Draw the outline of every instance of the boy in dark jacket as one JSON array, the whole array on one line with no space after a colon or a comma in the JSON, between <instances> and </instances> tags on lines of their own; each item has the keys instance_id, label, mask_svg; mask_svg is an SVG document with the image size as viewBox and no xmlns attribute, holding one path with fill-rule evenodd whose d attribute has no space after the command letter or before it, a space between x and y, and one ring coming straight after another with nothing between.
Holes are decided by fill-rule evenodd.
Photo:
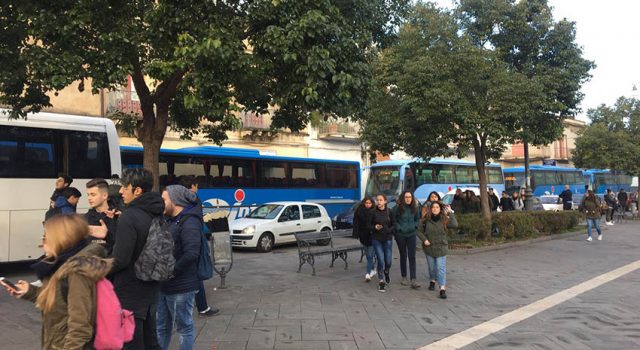
<instances>
[{"instance_id":1,"label":"boy in dark jacket","mask_svg":"<svg viewBox=\"0 0 640 350\"><path fill-rule=\"evenodd\" d=\"M108 184L105 179L97 178L87 182L87 200L91 209L83 216L87 219L90 229L90 239L106 248L107 254L111 254L115 239L116 225L115 208L111 207L108 200L109 192Z\"/></svg>"},{"instance_id":2,"label":"boy in dark jacket","mask_svg":"<svg viewBox=\"0 0 640 350\"><path fill-rule=\"evenodd\" d=\"M136 262L142 251L147 239L153 218L162 216L164 211L164 201L158 192L151 192L153 185L153 175L149 170L140 168L131 168L123 171L121 181L120 193L127 208L123 211L118 220L115 243L112 251L113 265L112 271L114 289L121 303L123 309L131 310L135 317L135 330L133 340L124 346L124 350L136 349L145 350L154 350L159 349L156 327L156 311L158 299L159 283L154 281L142 281L137 278L134 267Z\"/></svg>"},{"instance_id":3,"label":"boy in dark jacket","mask_svg":"<svg viewBox=\"0 0 640 350\"><path fill-rule=\"evenodd\" d=\"M157 312L158 336L160 346L163 350L168 349L171 342L172 329L174 323L180 336L180 349L191 349L195 341L195 331L192 314L195 296L198 290L199 280L197 274L197 266L199 257L202 231L202 211L197 196L193 192L181 185L170 185L163 191L162 196L165 206L164 212L174 241L174 256L176 260L173 278L168 281L161 283L161 288Z\"/></svg>"}]
</instances>

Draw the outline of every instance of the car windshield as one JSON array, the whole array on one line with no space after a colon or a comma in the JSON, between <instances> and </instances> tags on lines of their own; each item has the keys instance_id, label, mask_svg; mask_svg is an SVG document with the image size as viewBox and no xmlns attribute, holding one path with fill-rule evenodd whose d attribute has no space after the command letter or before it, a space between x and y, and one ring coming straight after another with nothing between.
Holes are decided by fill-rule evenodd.
<instances>
[{"instance_id":1,"label":"car windshield","mask_svg":"<svg viewBox=\"0 0 640 350\"><path fill-rule=\"evenodd\" d=\"M544 197L540 197L542 203L545 204L558 204L558 197L556 196L542 196Z\"/></svg>"},{"instance_id":2,"label":"car windshield","mask_svg":"<svg viewBox=\"0 0 640 350\"><path fill-rule=\"evenodd\" d=\"M370 170L370 174L367 183L365 195L373 197L379 194L383 194L389 196L398 196L400 193L400 166L381 166L379 167L372 167Z\"/></svg>"},{"instance_id":3,"label":"car windshield","mask_svg":"<svg viewBox=\"0 0 640 350\"><path fill-rule=\"evenodd\" d=\"M454 197L454 194L447 194L442 198L442 202L447 205L451 205L452 202Z\"/></svg>"},{"instance_id":4,"label":"car windshield","mask_svg":"<svg viewBox=\"0 0 640 350\"><path fill-rule=\"evenodd\" d=\"M250 214L246 216L247 218L266 219L273 219L279 214L283 207L283 205L273 204L266 204L260 206L252 211Z\"/></svg>"}]
</instances>

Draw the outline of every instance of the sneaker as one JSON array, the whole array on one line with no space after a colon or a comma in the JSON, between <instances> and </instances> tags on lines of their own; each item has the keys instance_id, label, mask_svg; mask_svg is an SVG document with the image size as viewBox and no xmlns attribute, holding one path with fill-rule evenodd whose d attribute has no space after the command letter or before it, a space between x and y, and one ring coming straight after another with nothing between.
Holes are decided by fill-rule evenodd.
<instances>
[{"instance_id":1,"label":"sneaker","mask_svg":"<svg viewBox=\"0 0 640 350\"><path fill-rule=\"evenodd\" d=\"M408 286L409 284L409 282L406 277L402 277L400 284L403 286Z\"/></svg>"},{"instance_id":2,"label":"sneaker","mask_svg":"<svg viewBox=\"0 0 640 350\"><path fill-rule=\"evenodd\" d=\"M385 287L385 282L381 280L379 283L378 292L384 293L386 292Z\"/></svg>"},{"instance_id":3,"label":"sneaker","mask_svg":"<svg viewBox=\"0 0 640 350\"><path fill-rule=\"evenodd\" d=\"M432 291L435 290L435 282L431 281L429 283L428 290Z\"/></svg>"},{"instance_id":4,"label":"sneaker","mask_svg":"<svg viewBox=\"0 0 640 350\"><path fill-rule=\"evenodd\" d=\"M390 283L390 278L389 271L384 271L385 283L388 284Z\"/></svg>"},{"instance_id":5,"label":"sneaker","mask_svg":"<svg viewBox=\"0 0 640 350\"><path fill-rule=\"evenodd\" d=\"M220 310L216 308L207 307L207 309L203 311L199 312L199 315L203 317L211 317L216 315L220 313Z\"/></svg>"},{"instance_id":6,"label":"sneaker","mask_svg":"<svg viewBox=\"0 0 640 350\"><path fill-rule=\"evenodd\" d=\"M589 242L591 242L593 240L591 236L589 236L586 240Z\"/></svg>"},{"instance_id":7,"label":"sneaker","mask_svg":"<svg viewBox=\"0 0 640 350\"><path fill-rule=\"evenodd\" d=\"M422 286L414 279L412 279L411 282L411 288L414 289L418 289Z\"/></svg>"},{"instance_id":8,"label":"sneaker","mask_svg":"<svg viewBox=\"0 0 640 350\"><path fill-rule=\"evenodd\" d=\"M611 226L614 225L614 223L610 221L606 222L606 226L607 225Z\"/></svg>"},{"instance_id":9,"label":"sneaker","mask_svg":"<svg viewBox=\"0 0 640 350\"><path fill-rule=\"evenodd\" d=\"M370 275L372 278L377 275L377 271L376 268L373 268L370 273Z\"/></svg>"},{"instance_id":10,"label":"sneaker","mask_svg":"<svg viewBox=\"0 0 640 350\"><path fill-rule=\"evenodd\" d=\"M447 290L441 289L439 293L439 297L442 299L447 299L446 291Z\"/></svg>"},{"instance_id":11,"label":"sneaker","mask_svg":"<svg viewBox=\"0 0 640 350\"><path fill-rule=\"evenodd\" d=\"M598 234L597 240L602 241L603 236L602 238L603 235L601 233L599 236Z\"/></svg>"},{"instance_id":12,"label":"sneaker","mask_svg":"<svg viewBox=\"0 0 640 350\"><path fill-rule=\"evenodd\" d=\"M366 275L365 273L365 280L366 282L370 282L371 280L371 275L367 273Z\"/></svg>"}]
</instances>

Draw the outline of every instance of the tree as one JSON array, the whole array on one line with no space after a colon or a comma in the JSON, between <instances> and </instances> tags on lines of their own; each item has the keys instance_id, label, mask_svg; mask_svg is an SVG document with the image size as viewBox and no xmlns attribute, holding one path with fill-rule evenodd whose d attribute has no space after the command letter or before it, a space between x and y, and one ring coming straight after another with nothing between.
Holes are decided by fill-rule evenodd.
<instances>
[{"instance_id":1,"label":"tree","mask_svg":"<svg viewBox=\"0 0 640 350\"><path fill-rule=\"evenodd\" d=\"M453 13L428 5L417 5L401 29L397 45L384 50L376 63L373 90L370 95L368 115L363 118L363 138L375 149L387 153L402 149L410 155L427 159L435 156L456 154L460 156L473 150L480 181L482 211L486 219L490 218L485 165L489 160L498 158L503 152L506 145L527 138L534 143L550 142L557 139L562 128L562 115L575 108L574 102L579 101L579 83L585 80L591 64L580 56L581 52L574 44L574 31L564 29L557 33L556 28L572 25L550 21L536 23L536 28L526 39L516 40L516 34L507 36L506 27L522 28L532 26L531 9L509 1L461 2ZM531 63L534 73L517 67L502 47L509 37L509 45L524 45L535 46L539 55L548 58ZM559 47L554 43L562 39L565 47ZM537 32L538 27L544 27L544 35ZM569 90L557 91L560 86ZM560 69L563 64L571 69ZM481 9L469 7L477 4Z\"/></svg>"},{"instance_id":2,"label":"tree","mask_svg":"<svg viewBox=\"0 0 640 350\"><path fill-rule=\"evenodd\" d=\"M572 160L578 168L598 168L625 171L634 175L640 175L640 145L637 140L640 136L640 101L636 99L620 97L613 106L600 105L597 109L590 109L587 114L592 123L586 128L576 140L576 145L572 155Z\"/></svg>"},{"instance_id":3,"label":"tree","mask_svg":"<svg viewBox=\"0 0 640 350\"><path fill-rule=\"evenodd\" d=\"M93 94L102 89L118 89L130 75L140 99L142 115L132 120L135 134L144 147L144 166L154 173L157 183L159 150L167 128L171 126L188 138L201 132L217 144L226 138L226 131L238 125L234 112L243 109L264 112L268 106L277 106L272 126L297 131L304 127L311 113L349 117L362 111L366 99L370 77L369 61L373 44L383 47L393 40L393 34L407 1L363 0L342 1L280 0L211 0L147 1L139 0L101 1L79 0L61 2L5 1L0 10L3 26L0 31L0 103L12 106L12 117L25 117L27 113L50 105L46 92L58 91L80 79L80 89L84 89L84 82L90 80Z\"/></svg>"}]
</instances>

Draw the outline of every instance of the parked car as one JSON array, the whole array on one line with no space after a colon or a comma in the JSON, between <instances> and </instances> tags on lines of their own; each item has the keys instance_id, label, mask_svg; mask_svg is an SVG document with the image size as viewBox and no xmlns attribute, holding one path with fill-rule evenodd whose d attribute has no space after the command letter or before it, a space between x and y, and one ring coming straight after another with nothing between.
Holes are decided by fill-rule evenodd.
<instances>
[{"instance_id":1,"label":"parked car","mask_svg":"<svg viewBox=\"0 0 640 350\"><path fill-rule=\"evenodd\" d=\"M234 220L230 224L232 247L253 248L260 252L267 252L272 250L275 245L295 242L294 232L313 232L331 230L332 224L325 208L318 204L306 202L271 202L259 206L243 218Z\"/></svg>"},{"instance_id":2,"label":"parked car","mask_svg":"<svg viewBox=\"0 0 640 350\"><path fill-rule=\"evenodd\" d=\"M332 223L333 229L337 230L342 229L349 229L353 228L353 219L356 208L361 203L357 202L347 210L336 215L332 219Z\"/></svg>"},{"instance_id":3,"label":"parked car","mask_svg":"<svg viewBox=\"0 0 640 350\"><path fill-rule=\"evenodd\" d=\"M544 210L551 211L561 211L563 210L562 199L557 195L543 195L539 197L541 202L544 209Z\"/></svg>"}]
</instances>

